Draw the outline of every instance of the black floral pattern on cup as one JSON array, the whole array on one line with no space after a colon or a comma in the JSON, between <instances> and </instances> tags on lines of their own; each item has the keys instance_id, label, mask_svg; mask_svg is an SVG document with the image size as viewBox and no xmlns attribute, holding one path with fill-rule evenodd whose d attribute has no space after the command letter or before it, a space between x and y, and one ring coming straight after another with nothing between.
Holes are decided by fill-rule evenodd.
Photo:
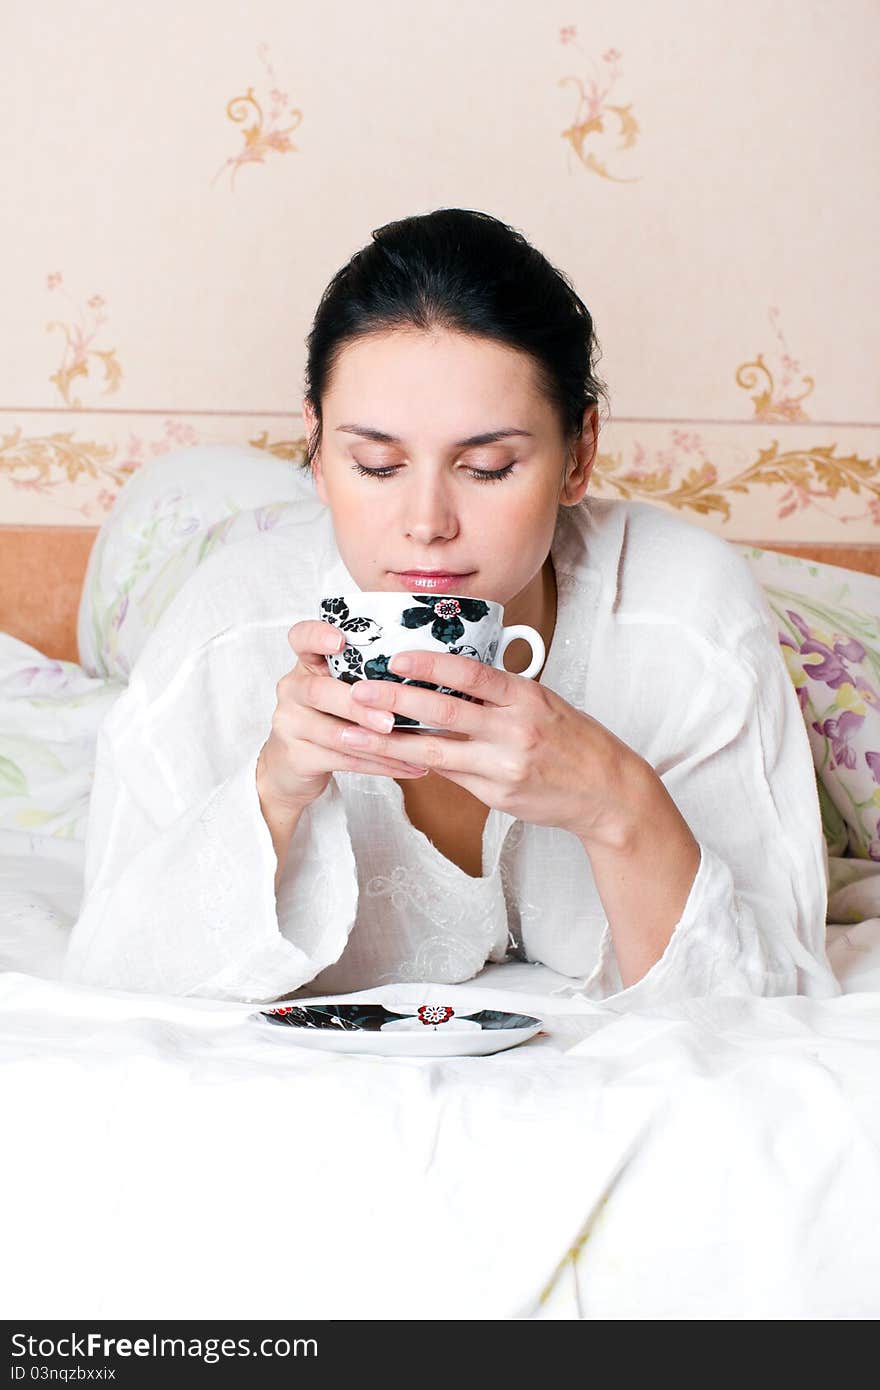
<instances>
[{"instance_id":1,"label":"black floral pattern on cup","mask_svg":"<svg viewBox=\"0 0 880 1390\"><path fill-rule=\"evenodd\" d=\"M388 663L391 658L383 655L369 660L363 665L363 677L367 679L376 679L392 681L403 684L427 684L423 682L408 681L399 675L388 670ZM413 718L394 712L394 726L417 726L419 721Z\"/></svg>"},{"instance_id":2,"label":"black floral pattern on cup","mask_svg":"<svg viewBox=\"0 0 880 1390\"><path fill-rule=\"evenodd\" d=\"M349 616L349 610L343 598L330 598L322 601L321 608L324 615L324 620L333 624L339 624Z\"/></svg>"},{"instance_id":3,"label":"black floral pattern on cup","mask_svg":"<svg viewBox=\"0 0 880 1390\"><path fill-rule=\"evenodd\" d=\"M477 623L489 614L488 603L475 599L438 596L413 595L415 602L425 606L403 610L401 617L402 625L409 629L417 629L430 623L432 636L437 640L448 645L464 636L465 631L461 618Z\"/></svg>"},{"instance_id":4,"label":"black floral pattern on cup","mask_svg":"<svg viewBox=\"0 0 880 1390\"><path fill-rule=\"evenodd\" d=\"M452 695L464 700L473 701L473 697L462 692L458 692L449 687L439 686L430 682L403 678L388 669L389 657L382 656L368 660L363 667L364 678L389 680L408 685ZM418 726L419 720L394 712L395 726Z\"/></svg>"},{"instance_id":5,"label":"black floral pattern on cup","mask_svg":"<svg viewBox=\"0 0 880 1390\"><path fill-rule=\"evenodd\" d=\"M328 664L337 679L352 685L363 679L382 679L432 690L471 702L475 697L449 687L430 682L406 679L387 669L392 655L378 654L365 660L362 648L374 645L384 633L383 625L366 616L352 616L344 597L336 597L321 600L322 619L344 631L346 644L342 651L327 657ZM479 622L490 613L488 604L480 600L412 595L421 608L404 610L401 620L403 626L413 630L431 623L432 636L447 646L451 654L461 654L480 660L491 660L497 647L497 638L489 643L490 656L483 657L476 647L465 644L453 645L465 634L461 617L470 622ZM419 727L419 720L394 712L394 727Z\"/></svg>"},{"instance_id":6,"label":"black floral pattern on cup","mask_svg":"<svg viewBox=\"0 0 880 1390\"><path fill-rule=\"evenodd\" d=\"M351 617L349 609L341 597L322 601L321 607L324 615L324 621L337 626L345 633L347 643L358 647L371 645L380 638L384 630L381 624L366 616Z\"/></svg>"},{"instance_id":7,"label":"black floral pattern on cup","mask_svg":"<svg viewBox=\"0 0 880 1390\"><path fill-rule=\"evenodd\" d=\"M359 674L363 664L363 658L359 649L347 646L339 654L340 659L352 670Z\"/></svg>"}]
</instances>

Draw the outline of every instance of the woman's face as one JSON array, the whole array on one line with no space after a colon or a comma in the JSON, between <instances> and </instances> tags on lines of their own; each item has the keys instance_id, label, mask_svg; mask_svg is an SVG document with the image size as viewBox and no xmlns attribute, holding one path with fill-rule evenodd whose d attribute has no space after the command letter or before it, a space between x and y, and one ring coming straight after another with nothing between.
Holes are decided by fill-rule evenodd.
<instances>
[{"instance_id":1,"label":"woman's face","mask_svg":"<svg viewBox=\"0 0 880 1390\"><path fill-rule=\"evenodd\" d=\"M574 505L584 496L595 451L597 407L586 412L583 437L567 449L554 410L537 391L530 358L497 343L447 331L430 333L406 329L360 339L345 346L324 399L322 442L313 472L319 499L330 507L339 555L361 590L408 590L419 572L418 587L442 590L441 580L428 578L426 571L451 573L447 590L510 604L537 582L549 552L559 505ZM468 444L470 437L515 430L508 437ZM317 423L307 401L302 408L309 435ZM362 474L358 468L387 471L386 477ZM390 438L369 438L370 430Z\"/></svg>"}]
</instances>

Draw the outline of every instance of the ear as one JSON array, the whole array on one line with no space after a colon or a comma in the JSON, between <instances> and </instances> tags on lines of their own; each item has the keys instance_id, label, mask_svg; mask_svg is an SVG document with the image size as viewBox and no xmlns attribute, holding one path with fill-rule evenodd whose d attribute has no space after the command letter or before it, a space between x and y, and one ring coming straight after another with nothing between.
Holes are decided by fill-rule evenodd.
<instances>
[{"instance_id":1,"label":"ear","mask_svg":"<svg viewBox=\"0 0 880 1390\"><path fill-rule=\"evenodd\" d=\"M598 434L598 405L593 405L585 411L580 436L572 443L570 455L566 462L566 471L560 491L560 501L563 505L574 506L582 500L586 492L597 454Z\"/></svg>"},{"instance_id":2,"label":"ear","mask_svg":"<svg viewBox=\"0 0 880 1390\"><path fill-rule=\"evenodd\" d=\"M329 505L325 489L319 449L312 462L312 475L318 497L324 505ZM307 439L311 440L317 428L317 418L313 409L308 400L304 398L302 404L302 413Z\"/></svg>"}]
</instances>

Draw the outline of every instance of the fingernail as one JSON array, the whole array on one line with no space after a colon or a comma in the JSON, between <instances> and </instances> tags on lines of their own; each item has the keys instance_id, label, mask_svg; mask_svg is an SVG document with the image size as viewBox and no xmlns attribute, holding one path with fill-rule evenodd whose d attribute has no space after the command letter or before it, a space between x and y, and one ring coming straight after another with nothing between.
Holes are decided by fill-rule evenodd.
<instances>
[{"instance_id":1,"label":"fingernail","mask_svg":"<svg viewBox=\"0 0 880 1390\"><path fill-rule=\"evenodd\" d=\"M377 703L382 697L382 693L379 687L379 682L374 680L362 679L355 684L352 689L353 698L359 703Z\"/></svg>"},{"instance_id":2,"label":"fingernail","mask_svg":"<svg viewBox=\"0 0 880 1390\"><path fill-rule=\"evenodd\" d=\"M394 717L392 713L388 712L366 710L361 718L372 728L382 732L389 732L394 726Z\"/></svg>"},{"instance_id":3,"label":"fingernail","mask_svg":"<svg viewBox=\"0 0 880 1390\"><path fill-rule=\"evenodd\" d=\"M396 654L391 659L388 667L396 673L407 673L412 671L414 667L414 663L411 656L404 654Z\"/></svg>"},{"instance_id":4,"label":"fingernail","mask_svg":"<svg viewBox=\"0 0 880 1390\"><path fill-rule=\"evenodd\" d=\"M372 736L367 730L358 728L344 729L341 735L342 742L350 747L366 748L372 743Z\"/></svg>"}]
</instances>

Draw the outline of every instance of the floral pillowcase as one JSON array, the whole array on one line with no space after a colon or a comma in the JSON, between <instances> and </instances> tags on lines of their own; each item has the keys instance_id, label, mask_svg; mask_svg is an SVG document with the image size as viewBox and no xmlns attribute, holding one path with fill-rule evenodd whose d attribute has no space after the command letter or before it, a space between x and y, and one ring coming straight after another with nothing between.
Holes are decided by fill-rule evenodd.
<instances>
[{"instance_id":1,"label":"floral pillowcase","mask_svg":"<svg viewBox=\"0 0 880 1390\"><path fill-rule=\"evenodd\" d=\"M80 662L87 674L127 681L134 662L166 607L194 570L216 549L259 530L270 530L283 519L288 508L309 504L320 510L311 479L304 476L296 464L251 446L211 443L186 447L154 458L127 481L101 527L92 550L80 598L77 632Z\"/></svg>"},{"instance_id":2,"label":"floral pillowcase","mask_svg":"<svg viewBox=\"0 0 880 1390\"><path fill-rule=\"evenodd\" d=\"M778 624L780 643L804 716L815 765L824 832L829 854L880 861L880 577L738 544L737 548L750 562Z\"/></svg>"}]
</instances>

